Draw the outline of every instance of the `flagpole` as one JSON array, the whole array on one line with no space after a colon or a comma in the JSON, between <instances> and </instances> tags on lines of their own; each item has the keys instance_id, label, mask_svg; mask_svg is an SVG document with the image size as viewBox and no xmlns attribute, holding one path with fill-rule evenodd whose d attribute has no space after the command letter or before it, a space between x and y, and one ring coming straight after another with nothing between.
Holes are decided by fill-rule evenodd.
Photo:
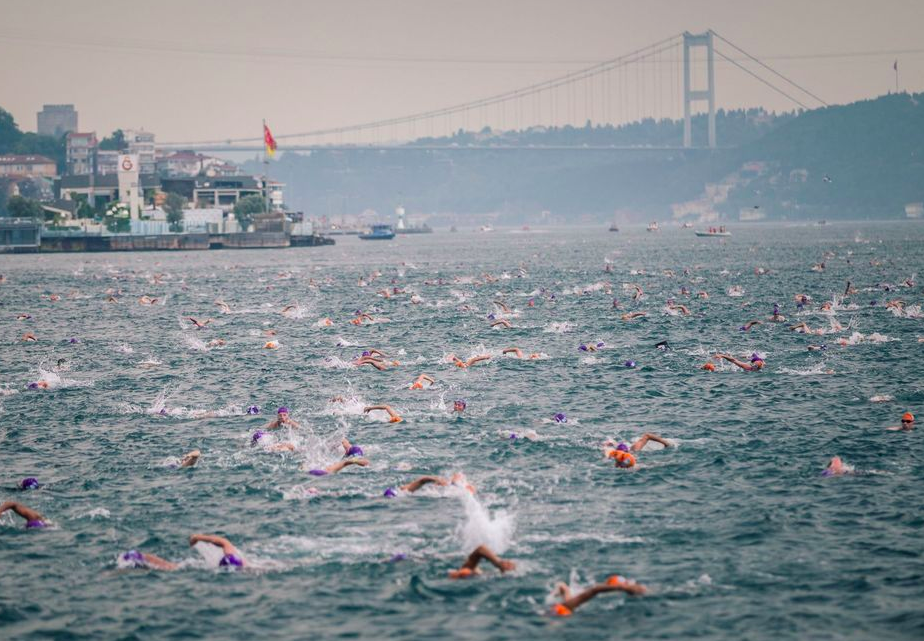
<instances>
[{"instance_id":1,"label":"flagpole","mask_svg":"<svg viewBox=\"0 0 924 641\"><path fill-rule=\"evenodd\" d=\"M266 128L265 119L263 119L263 132L262 132L264 139L264 167L265 165L264 178L265 204L266 213L270 213L270 199L269 176L269 148L266 142Z\"/></svg>"},{"instance_id":2,"label":"flagpole","mask_svg":"<svg viewBox=\"0 0 924 641\"><path fill-rule=\"evenodd\" d=\"M897 94L899 91L899 83L898 68L897 61L896 59L893 66L895 74L895 88Z\"/></svg>"}]
</instances>

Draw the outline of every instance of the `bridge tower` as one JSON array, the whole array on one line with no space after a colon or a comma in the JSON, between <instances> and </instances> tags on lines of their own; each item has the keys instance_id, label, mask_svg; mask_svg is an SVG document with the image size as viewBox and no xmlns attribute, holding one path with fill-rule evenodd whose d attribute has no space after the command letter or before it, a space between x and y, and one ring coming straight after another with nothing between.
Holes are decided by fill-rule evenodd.
<instances>
[{"instance_id":1,"label":"bridge tower","mask_svg":"<svg viewBox=\"0 0 924 641\"><path fill-rule=\"evenodd\" d=\"M684 33L684 131L683 145L687 148L692 147L691 114L691 104L695 101L708 100L708 147L714 149L716 145L715 118L715 94L713 34L711 30L701 34ZM694 47L705 47L707 54L707 89L692 89L690 50Z\"/></svg>"}]
</instances>

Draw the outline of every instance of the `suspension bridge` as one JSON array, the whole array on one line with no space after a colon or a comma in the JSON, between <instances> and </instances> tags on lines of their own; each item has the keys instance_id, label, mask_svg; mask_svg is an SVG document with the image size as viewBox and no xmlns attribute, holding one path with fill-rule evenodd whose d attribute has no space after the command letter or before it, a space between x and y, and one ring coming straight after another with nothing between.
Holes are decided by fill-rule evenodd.
<instances>
[{"instance_id":1,"label":"suspension bridge","mask_svg":"<svg viewBox=\"0 0 924 641\"><path fill-rule=\"evenodd\" d=\"M713 30L697 34L685 32L600 63L533 84L467 102L401 116L348 125L274 135L282 151L343 150L433 150L466 151L490 149L495 151L548 150L657 152L690 149L719 149L720 133L716 131L716 59L726 64L727 69L743 73L786 98L795 108L810 109L828 105L820 97ZM660 146L536 145L516 140L516 133L554 127L607 126L617 127L647 120L680 120L684 121L682 135L674 143ZM263 150L263 138L257 137L170 142L158 146L167 149L192 149L211 152L232 151L253 152ZM705 140L694 140L692 122L695 109L707 117ZM491 137L477 135L488 126L493 133L513 131L512 142L485 141ZM459 131L475 133L475 141L460 144L452 140Z\"/></svg>"}]
</instances>

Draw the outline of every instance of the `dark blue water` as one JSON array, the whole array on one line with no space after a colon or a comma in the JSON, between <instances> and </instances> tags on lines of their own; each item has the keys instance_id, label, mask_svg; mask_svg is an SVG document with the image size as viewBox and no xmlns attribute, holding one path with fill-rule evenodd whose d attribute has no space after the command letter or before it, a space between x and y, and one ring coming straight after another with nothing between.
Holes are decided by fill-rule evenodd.
<instances>
[{"instance_id":1,"label":"dark blue water","mask_svg":"<svg viewBox=\"0 0 924 641\"><path fill-rule=\"evenodd\" d=\"M921 288L898 286L922 270L923 227L911 224L740 228L728 242L694 238L688 230L603 232L595 230L437 234L372 244L345 237L335 247L278 251L0 256L0 334L4 343L0 365L0 497L21 501L46 515L53 528L27 531L18 517L0 516L0 637L22 639L313 638L516 639L524 638L918 639L924 637L922 434L889 432L905 410L923 413ZM584 586L618 572L650 588L646 598L602 595L565 620L546 616L556 580ZM216 570L186 542L193 531L229 536L251 564L243 573ZM445 577L481 541L518 563L517 572L456 582ZM677 447L645 449L633 470L616 470L599 451L604 438L630 439L657 432ZM282 404L303 427L278 437L299 447L295 453L277 454L249 446L250 435ZM474 499L446 488L386 500L382 491L420 476L459 472L478 488ZM343 436L361 445L372 465L318 479L304 471L339 461ZM181 563L173 573L117 569L117 555L133 547ZM765 371L747 374L727 364L710 373L698 369L715 351L766 357ZM740 333L744 321L768 318L776 302L789 320L833 332L811 337L770 322ZM348 363L369 346L379 348L401 364L382 372ZM391 403L406 420L394 425L361 410L371 403ZM496 299L510 306L512 329L489 329ZM447 362L449 355L493 354L491 361L463 370ZM833 479L818 475L834 454L856 471ZM195 447L203 453L198 467L179 470L169 464ZM843 293L848 279L860 290L828 313L820 305ZM542 357L522 361L498 355L508 345ZM27 493L14 488L24 476L37 476L44 487ZM430 390L407 389L420 372L438 380ZM391 322L350 325L358 309ZM668 298L691 308L690 317L665 313ZM902 316L884 308L893 298L907 301ZM204 330L194 330L186 316L215 320ZM792 298L800 292L814 299L801 313ZM606 347L591 355L576 348L592 340ZM469 403L462 417L450 411L456 397ZM644 319L621 321L620 313L648 311ZM395 286L407 292L385 299L376 293ZM645 296L633 303L630 283L642 286ZM141 295L159 298L156 305L139 305ZM660 352L653 344L666 339L674 349ZM258 417L243 413L253 403L263 409ZM51 389L28 390L39 379ZM38 342L19 341L30 330Z\"/></svg>"}]
</instances>

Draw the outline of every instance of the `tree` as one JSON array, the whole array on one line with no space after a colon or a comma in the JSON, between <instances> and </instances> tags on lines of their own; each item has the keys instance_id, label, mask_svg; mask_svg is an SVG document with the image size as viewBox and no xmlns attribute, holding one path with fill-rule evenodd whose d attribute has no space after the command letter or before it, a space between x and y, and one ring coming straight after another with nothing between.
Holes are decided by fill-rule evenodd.
<instances>
[{"instance_id":1,"label":"tree","mask_svg":"<svg viewBox=\"0 0 924 641\"><path fill-rule=\"evenodd\" d=\"M167 215L167 220L170 225L170 231L179 232L183 230L184 209L188 199L177 193L171 192L166 195L163 207Z\"/></svg>"},{"instance_id":2,"label":"tree","mask_svg":"<svg viewBox=\"0 0 924 641\"><path fill-rule=\"evenodd\" d=\"M15 217L32 218L40 220L44 218L44 210L39 202L33 199L23 197L19 195L13 195L7 202L6 208L10 216Z\"/></svg>"},{"instance_id":3,"label":"tree","mask_svg":"<svg viewBox=\"0 0 924 641\"><path fill-rule=\"evenodd\" d=\"M8 152L12 150L19 141L22 136L21 132L16 124L12 114L0 107L0 152Z\"/></svg>"},{"instance_id":4,"label":"tree","mask_svg":"<svg viewBox=\"0 0 924 641\"><path fill-rule=\"evenodd\" d=\"M259 195L253 194L240 199L235 205L234 210L234 214L243 231L247 231L253 220L254 215L265 212L265 204L264 199Z\"/></svg>"},{"instance_id":5,"label":"tree","mask_svg":"<svg viewBox=\"0 0 924 641\"><path fill-rule=\"evenodd\" d=\"M124 133L121 129L117 129L108 137L104 137L97 147L101 150L116 151L122 151L126 149L127 145L125 140Z\"/></svg>"}]
</instances>

